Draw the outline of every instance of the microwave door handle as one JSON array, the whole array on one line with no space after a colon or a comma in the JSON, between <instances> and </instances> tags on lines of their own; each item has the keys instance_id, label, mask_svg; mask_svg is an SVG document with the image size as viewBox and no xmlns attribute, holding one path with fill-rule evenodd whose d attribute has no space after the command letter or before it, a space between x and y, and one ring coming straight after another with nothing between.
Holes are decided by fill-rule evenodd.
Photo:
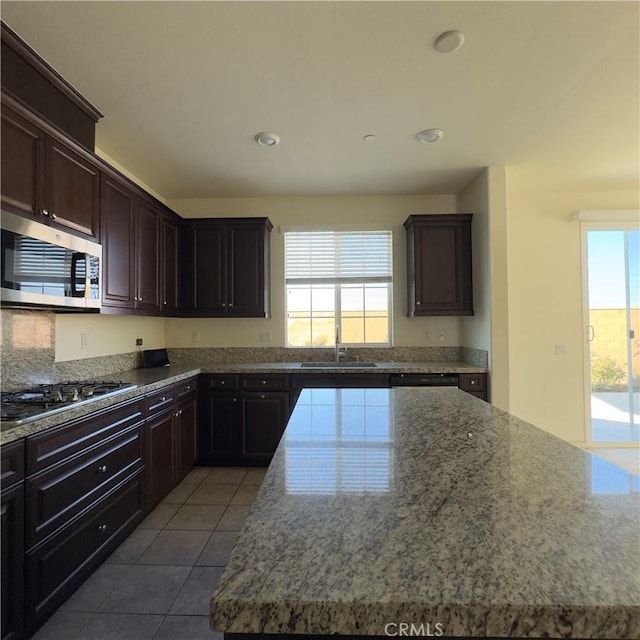
<instances>
[{"instance_id":1,"label":"microwave door handle","mask_svg":"<svg viewBox=\"0 0 640 640\"><path fill-rule=\"evenodd\" d=\"M76 252L72 255L71 274L72 297L86 297L87 285L87 279L86 281L88 266L87 261L87 257L86 253ZM83 287L79 291L78 286L80 280L77 273L80 261L84 264L84 272L85 276L83 279Z\"/></svg>"}]
</instances>

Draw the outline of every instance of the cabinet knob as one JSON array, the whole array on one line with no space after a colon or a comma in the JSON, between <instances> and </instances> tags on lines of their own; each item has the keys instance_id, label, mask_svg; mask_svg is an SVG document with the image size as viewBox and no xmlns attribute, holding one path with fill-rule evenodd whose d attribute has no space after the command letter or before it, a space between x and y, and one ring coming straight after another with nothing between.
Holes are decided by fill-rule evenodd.
<instances>
[{"instance_id":1,"label":"cabinet knob","mask_svg":"<svg viewBox=\"0 0 640 640\"><path fill-rule=\"evenodd\" d=\"M420 301L416 301L416 305L418 306L422 304L421 303Z\"/></svg>"},{"instance_id":2,"label":"cabinet knob","mask_svg":"<svg viewBox=\"0 0 640 640\"><path fill-rule=\"evenodd\" d=\"M233 402L236 403L237 403L237 398L233 398Z\"/></svg>"},{"instance_id":3,"label":"cabinet knob","mask_svg":"<svg viewBox=\"0 0 640 640\"><path fill-rule=\"evenodd\" d=\"M134 297L134 301L138 301L138 297Z\"/></svg>"},{"instance_id":4,"label":"cabinet knob","mask_svg":"<svg viewBox=\"0 0 640 640\"><path fill-rule=\"evenodd\" d=\"M105 524L101 524L98 526L98 530L101 534L102 533L106 532L107 528L107 525Z\"/></svg>"},{"instance_id":5,"label":"cabinet knob","mask_svg":"<svg viewBox=\"0 0 640 640\"><path fill-rule=\"evenodd\" d=\"M476 383L476 381L475 380L471 380L470 383L471 385L475 385Z\"/></svg>"},{"instance_id":6,"label":"cabinet knob","mask_svg":"<svg viewBox=\"0 0 640 640\"><path fill-rule=\"evenodd\" d=\"M191 385L187 385L186 388L186 390L190 390L191 389Z\"/></svg>"},{"instance_id":7,"label":"cabinet knob","mask_svg":"<svg viewBox=\"0 0 640 640\"><path fill-rule=\"evenodd\" d=\"M179 410L179 415L182 415L183 414L183 410L181 410L183 409Z\"/></svg>"},{"instance_id":8,"label":"cabinet knob","mask_svg":"<svg viewBox=\"0 0 640 640\"><path fill-rule=\"evenodd\" d=\"M58 216L54 213L50 213L49 216L52 220L56 220Z\"/></svg>"},{"instance_id":9,"label":"cabinet knob","mask_svg":"<svg viewBox=\"0 0 640 640\"><path fill-rule=\"evenodd\" d=\"M106 465L102 465L98 467L98 472L101 473L106 473L107 469L107 467Z\"/></svg>"},{"instance_id":10,"label":"cabinet knob","mask_svg":"<svg viewBox=\"0 0 640 640\"><path fill-rule=\"evenodd\" d=\"M144 299L141 297L139 297L139 301L142 301Z\"/></svg>"},{"instance_id":11,"label":"cabinet knob","mask_svg":"<svg viewBox=\"0 0 640 640\"><path fill-rule=\"evenodd\" d=\"M262 394L260 396L261 399L266 399L266 395Z\"/></svg>"},{"instance_id":12,"label":"cabinet knob","mask_svg":"<svg viewBox=\"0 0 640 640\"><path fill-rule=\"evenodd\" d=\"M267 382L266 380L262 380L261 382L264 386L265 384L266 386Z\"/></svg>"},{"instance_id":13,"label":"cabinet knob","mask_svg":"<svg viewBox=\"0 0 640 640\"><path fill-rule=\"evenodd\" d=\"M163 303L163 305L167 305L167 301L165 300Z\"/></svg>"},{"instance_id":14,"label":"cabinet knob","mask_svg":"<svg viewBox=\"0 0 640 640\"><path fill-rule=\"evenodd\" d=\"M220 382L221 385L225 385L225 381L223 380L221 381Z\"/></svg>"},{"instance_id":15,"label":"cabinet knob","mask_svg":"<svg viewBox=\"0 0 640 640\"><path fill-rule=\"evenodd\" d=\"M162 402L166 401L166 397L164 396L162 396L161 399Z\"/></svg>"},{"instance_id":16,"label":"cabinet knob","mask_svg":"<svg viewBox=\"0 0 640 640\"><path fill-rule=\"evenodd\" d=\"M233 303L229 303L228 306L230 308L232 308L234 306Z\"/></svg>"}]
</instances>

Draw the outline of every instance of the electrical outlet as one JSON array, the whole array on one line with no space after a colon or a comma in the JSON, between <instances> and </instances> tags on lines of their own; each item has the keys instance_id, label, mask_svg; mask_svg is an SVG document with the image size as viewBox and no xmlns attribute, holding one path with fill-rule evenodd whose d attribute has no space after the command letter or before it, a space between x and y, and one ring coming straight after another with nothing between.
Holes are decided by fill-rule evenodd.
<instances>
[{"instance_id":1,"label":"electrical outlet","mask_svg":"<svg viewBox=\"0 0 640 640\"><path fill-rule=\"evenodd\" d=\"M137 345L135 346L142 346L143 344L143 338L136 338L135 344Z\"/></svg>"},{"instance_id":2,"label":"electrical outlet","mask_svg":"<svg viewBox=\"0 0 640 640\"><path fill-rule=\"evenodd\" d=\"M198 331L192 331L191 334L191 343L194 344L198 344L200 341L200 332Z\"/></svg>"},{"instance_id":3,"label":"electrical outlet","mask_svg":"<svg viewBox=\"0 0 640 640\"><path fill-rule=\"evenodd\" d=\"M260 343L267 344L268 344L272 342L272 333L268 331L266 332L260 332L260 337L259 335Z\"/></svg>"},{"instance_id":4,"label":"electrical outlet","mask_svg":"<svg viewBox=\"0 0 640 640\"><path fill-rule=\"evenodd\" d=\"M445 331L439 331L438 335L438 339L439 341L444 342L446 339L446 335Z\"/></svg>"},{"instance_id":5,"label":"electrical outlet","mask_svg":"<svg viewBox=\"0 0 640 640\"><path fill-rule=\"evenodd\" d=\"M554 352L556 356L566 356L567 354L567 345L563 343L556 343L554 347Z\"/></svg>"},{"instance_id":6,"label":"electrical outlet","mask_svg":"<svg viewBox=\"0 0 640 640\"><path fill-rule=\"evenodd\" d=\"M423 337L425 341L429 341L430 335L429 329L424 329L423 332Z\"/></svg>"},{"instance_id":7,"label":"electrical outlet","mask_svg":"<svg viewBox=\"0 0 640 640\"><path fill-rule=\"evenodd\" d=\"M81 332L81 349L83 349L83 350L88 348L88 333L86 332Z\"/></svg>"}]
</instances>

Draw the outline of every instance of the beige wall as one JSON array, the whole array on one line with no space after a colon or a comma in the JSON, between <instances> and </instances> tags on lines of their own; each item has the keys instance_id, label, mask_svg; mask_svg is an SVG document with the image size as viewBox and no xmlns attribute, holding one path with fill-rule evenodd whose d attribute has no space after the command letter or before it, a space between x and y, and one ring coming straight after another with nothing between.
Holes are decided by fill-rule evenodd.
<instances>
[{"instance_id":1,"label":"beige wall","mask_svg":"<svg viewBox=\"0 0 640 640\"><path fill-rule=\"evenodd\" d=\"M431 196L309 197L212 199L202 200L172 200L167 204L186 218L218 217L268 216L274 224L271 246L272 255L271 270L272 319L168 319L166 325L166 338L168 347L211 346L232 346L237 347L266 346L260 340L260 333L271 333L271 346L285 346L284 238L280 227L311 225L374 225L394 230L394 345L399 346L456 346L461 344L460 321L455 318L406 318L406 256L405 233L402 224L410 214L456 212L456 197L452 195ZM445 341L438 340L441 332L445 333ZM429 338L425 338L425 330L429 331Z\"/></svg>"},{"instance_id":2,"label":"beige wall","mask_svg":"<svg viewBox=\"0 0 640 640\"><path fill-rule=\"evenodd\" d=\"M474 316L461 319L462 346L487 350L489 354L491 397L492 404L509 411L509 348L506 237L506 196L505 167L486 167L458 196L458 211L474 213L473 226Z\"/></svg>"},{"instance_id":3,"label":"beige wall","mask_svg":"<svg viewBox=\"0 0 640 640\"><path fill-rule=\"evenodd\" d=\"M582 442L585 437L584 339L582 309L581 252L580 224L568 220L571 212L582 209L609 209L638 208L640 198L637 191L619 192L614 190L605 192L573 191L543 188L534 181L526 168L513 166L506 170L507 216L507 240L509 249L507 257L510 412L569 441ZM566 355L555 355L555 344L566 345Z\"/></svg>"},{"instance_id":4,"label":"beige wall","mask_svg":"<svg viewBox=\"0 0 640 640\"><path fill-rule=\"evenodd\" d=\"M165 346L165 318L159 318L89 314L55 314L55 358L56 362L134 352L137 348L135 342L138 337L143 339L143 349L160 348ZM86 348L82 346L82 335L86 334Z\"/></svg>"}]
</instances>

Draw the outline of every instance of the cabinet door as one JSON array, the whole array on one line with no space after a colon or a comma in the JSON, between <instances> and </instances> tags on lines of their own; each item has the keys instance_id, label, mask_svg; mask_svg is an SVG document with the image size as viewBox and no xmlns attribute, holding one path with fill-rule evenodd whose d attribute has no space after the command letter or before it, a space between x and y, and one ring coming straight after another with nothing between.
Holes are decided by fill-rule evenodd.
<instances>
[{"instance_id":1,"label":"cabinet door","mask_svg":"<svg viewBox=\"0 0 640 640\"><path fill-rule=\"evenodd\" d=\"M146 485L146 503L147 509L153 508L175 485L175 471L174 424L175 416L172 410L147 421L146 426L146 471L145 475Z\"/></svg>"},{"instance_id":2,"label":"cabinet door","mask_svg":"<svg viewBox=\"0 0 640 640\"><path fill-rule=\"evenodd\" d=\"M132 308L134 301L134 244L135 222L135 195L116 180L103 175L101 194L103 258L103 294L102 305L111 307Z\"/></svg>"},{"instance_id":3,"label":"cabinet door","mask_svg":"<svg viewBox=\"0 0 640 640\"><path fill-rule=\"evenodd\" d=\"M1 634L2 640L19 640L22 636L23 623L24 579L23 563L24 555L24 488L22 482L2 492L0 515L1 553Z\"/></svg>"},{"instance_id":4,"label":"cabinet door","mask_svg":"<svg viewBox=\"0 0 640 640\"><path fill-rule=\"evenodd\" d=\"M268 465L279 443L285 428L289 413L289 394L285 392L272 392L268 393L243 393L242 409L241 457L244 462Z\"/></svg>"},{"instance_id":5,"label":"cabinet door","mask_svg":"<svg viewBox=\"0 0 640 640\"><path fill-rule=\"evenodd\" d=\"M158 311L160 307L159 302L159 214L156 209L142 200L138 200L136 223L137 290L135 304L136 308L152 311Z\"/></svg>"},{"instance_id":6,"label":"cabinet door","mask_svg":"<svg viewBox=\"0 0 640 640\"><path fill-rule=\"evenodd\" d=\"M473 315L471 259L471 216L467 214L446 216L421 216L419 221L413 222L413 228L409 233L409 241L412 245L408 250L409 260L408 268L409 276L409 315Z\"/></svg>"},{"instance_id":7,"label":"cabinet door","mask_svg":"<svg viewBox=\"0 0 640 640\"><path fill-rule=\"evenodd\" d=\"M265 259L265 226L251 225L245 226L230 226L228 232L229 290L227 304L228 314L245 317L265 317L269 315L268 302L268 292L265 287L268 280L268 266Z\"/></svg>"},{"instance_id":8,"label":"cabinet door","mask_svg":"<svg viewBox=\"0 0 640 640\"><path fill-rule=\"evenodd\" d=\"M178 225L175 221L163 216L161 225L162 231L161 235L162 241L162 266L161 270L162 284L162 312L170 314L177 313L178 309Z\"/></svg>"},{"instance_id":9,"label":"cabinet door","mask_svg":"<svg viewBox=\"0 0 640 640\"><path fill-rule=\"evenodd\" d=\"M62 143L47 136L46 143L45 168L45 208L48 212L51 225L75 232L93 239L99 239L100 203L100 172L97 167Z\"/></svg>"},{"instance_id":10,"label":"cabinet door","mask_svg":"<svg viewBox=\"0 0 640 640\"><path fill-rule=\"evenodd\" d=\"M208 390L203 400L198 429L198 459L201 464L233 464L237 462L237 448L240 410L239 401L239 394Z\"/></svg>"},{"instance_id":11,"label":"cabinet door","mask_svg":"<svg viewBox=\"0 0 640 640\"><path fill-rule=\"evenodd\" d=\"M187 310L206 315L222 315L226 314L227 282L226 253L226 234L224 226L218 225L195 225L191 231L191 236L188 250L190 254L188 257L191 264L191 272L186 275L192 282L192 294L187 302Z\"/></svg>"},{"instance_id":12,"label":"cabinet door","mask_svg":"<svg viewBox=\"0 0 640 640\"><path fill-rule=\"evenodd\" d=\"M44 163L44 144L45 136L42 131L3 105L1 117L1 199L2 209L27 217L39 219L44 193L43 169Z\"/></svg>"},{"instance_id":13,"label":"cabinet door","mask_svg":"<svg viewBox=\"0 0 640 640\"><path fill-rule=\"evenodd\" d=\"M177 408L176 427L176 481L180 480L189 472L196 462L197 456L197 433L196 402L195 395L179 403Z\"/></svg>"}]
</instances>

